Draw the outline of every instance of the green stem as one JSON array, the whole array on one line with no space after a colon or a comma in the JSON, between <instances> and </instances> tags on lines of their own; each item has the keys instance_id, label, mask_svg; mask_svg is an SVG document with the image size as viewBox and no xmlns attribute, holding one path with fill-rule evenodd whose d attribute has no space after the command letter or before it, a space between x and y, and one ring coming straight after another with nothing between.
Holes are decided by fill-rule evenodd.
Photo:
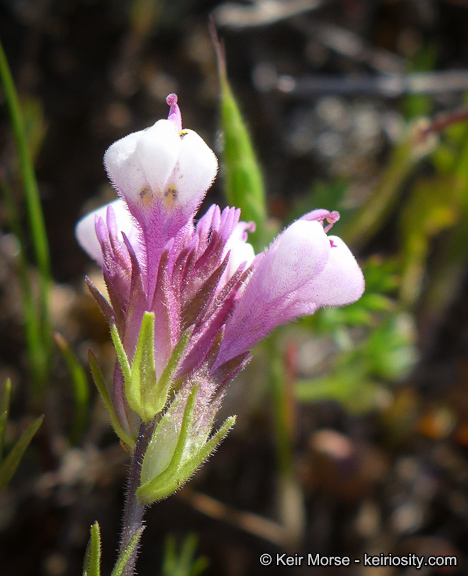
<instances>
[{"instance_id":1,"label":"green stem","mask_svg":"<svg viewBox=\"0 0 468 576\"><path fill-rule=\"evenodd\" d=\"M269 367L269 374L273 404L276 447L276 453L278 469L280 476L287 475L292 472L292 438L288 413L290 402L287 392L283 361L281 357L278 353L278 343L275 333L267 341L270 362Z\"/></svg>"}]
</instances>

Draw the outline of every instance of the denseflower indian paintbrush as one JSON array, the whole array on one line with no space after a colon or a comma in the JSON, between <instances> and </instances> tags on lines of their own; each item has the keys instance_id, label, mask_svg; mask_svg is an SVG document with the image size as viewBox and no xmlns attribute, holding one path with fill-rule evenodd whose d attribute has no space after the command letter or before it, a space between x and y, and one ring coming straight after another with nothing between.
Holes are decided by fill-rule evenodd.
<instances>
[{"instance_id":1,"label":"denseflower indian paintbrush","mask_svg":"<svg viewBox=\"0 0 468 576\"><path fill-rule=\"evenodd\" d=\"M139 468L134 480L136 496L142 505L150 504L169 495L179 488L212 453L235 422L230 417L213 433L217 413L228 385L249 361L251 349L275 327L301 316L312 314L320 307L345 305L359 299L364 289L363 275L354 257L341 239L326 234L340 215L321 209L308 213L285 229L266 250L255 256L247 234L255 230L255 223L241 221L240 209L212 207L196 222L195 217L200 205L217 174L218 164L215 154L193 130L183 129L177 97L172 94L166 99L170 108L168 120L160 120L148 129L131 134L113 144L105 153L104 164L120 199L89 214L78 223L76 233L80 244L102 267L109 297L108 301L88 280L91 291L109 323L118 359L112 386L105 388L92 357L93 373L106 403L116 432L129 449L139 454Z\"/></svg>"}]
</instances>

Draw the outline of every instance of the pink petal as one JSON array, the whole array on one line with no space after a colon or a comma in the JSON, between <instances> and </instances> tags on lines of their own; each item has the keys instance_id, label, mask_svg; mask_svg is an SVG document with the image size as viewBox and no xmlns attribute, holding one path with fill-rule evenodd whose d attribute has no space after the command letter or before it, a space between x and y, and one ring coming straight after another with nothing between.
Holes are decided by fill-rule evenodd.
<instances>
[{"instance_id":1,"label":"pink petal","mask_svg":"<svg viewBox=\"0 0 468 576\"><path fill-rule=\"evenodd\" d=\"M321 224L315 221L298 220L288 227L278 238L266 253L258 267L254 272L251 282L254 286L248 285L244 297L248 297L251 291L257 293L250 296L261 301L270 301L292 292L298 289L322 271L326 264L330 250L330 244Z\"/></svg>"},{"instance_id":2,"label":"pink petal","mask_svg":"<svg viewBox=\"0 0 468 576\"><path fill-rule=\"evenodd\" d=\"M352 303L358 300L362 295L364 291L364 278L361 270L353 255L345 243L339 238L335 236L329 236L328 238L332 244L329 257L326 265L322 272L308 283L301 291L301 299L313 302L317 307L330 306L338 306Z\"/></svg>"}]
</instances>

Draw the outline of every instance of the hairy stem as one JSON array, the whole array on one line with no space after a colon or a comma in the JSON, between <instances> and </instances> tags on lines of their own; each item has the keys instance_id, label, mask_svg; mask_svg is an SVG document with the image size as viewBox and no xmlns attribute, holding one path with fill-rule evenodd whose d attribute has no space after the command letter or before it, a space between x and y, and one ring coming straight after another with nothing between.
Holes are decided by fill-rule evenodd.
<instances>
[{"instance_id":1,"label":"hairy stem","mask_svg":"<svg viewBox=\"0 0 468 576\"><path fill-rule=\"evenodd\" d=\"M143 458L149 442L151 438L152 426L147 426L142 423L140 429L130 467L127 488L119 553L119 558L122 558L128 546L137 533L142 532L145 507L136 496L136 492L140 485L140 475ZM138 549L137 545L128 560L122 573L122 576L134 576Z\"/></svg>"}]
</instances>

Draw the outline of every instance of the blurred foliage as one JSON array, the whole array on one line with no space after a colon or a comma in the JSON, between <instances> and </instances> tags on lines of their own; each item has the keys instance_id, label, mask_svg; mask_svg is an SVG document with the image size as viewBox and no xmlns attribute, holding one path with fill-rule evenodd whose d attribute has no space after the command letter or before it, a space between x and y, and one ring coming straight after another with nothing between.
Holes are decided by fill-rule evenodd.
<instances>
[{"instance_id":1,"label":"blurred foliage","mask_svg":"<svg viewBox=\"0 0 468 576\"><path fill-rule=\"evenodd\" d=\"M310 195L309 206L330 205L338 209L343 217L333 230L353 246L368 247L372 240L386 225L390 217L394 217L397 203L403 204L396 214L401 239L392 256L372 256L362 265L366 281L366 292L356 304L342 308L320 310L312 318L303 320L302 324L310 327L318 334L330 334L337 347L326 374L297 380L297 396L300 401L307 402L333 398L354 411L374 409L385 396L385 385L400 381L409 375L417 359L416 305L422 301L421 315L440 316L452 299L466 268L468 238L464 217L468 216L468 136L467 111L462 110L431 121L418 119L411 123L403 140L395 147L374 188L366 201L356 208L349 208L346 201L348 186L342 182L332 183L328 197L326 185L320 184L314 187ZM433 250L434 240L446 232L438 250L442 255L434 269L429 260ZM413 113L427 110L427 96L416 99L412 96L409 105ZM434 56L433 51L429 50L421 66L429 66ZM294 207L291 213L295 216L302 211L307 200L303 200L300 207ZM415 172L415 167L425 157L426 169ZM428 273L432 280L427 283Z\"/></svg>"},{"instance_id":2,"label":"blurred foliage","mask_svg":"<svg viewBox=\"0 0 468 576\"><path fill-rule=\"evenodd\" d=\"M403 99L402 106L403 113L406 118L410 120L415 118L426 117L433 113L434 105L433 99L426 94L418 93L413 94L409 94ZM435 69L440 51L436 44L423 45L416 55L408 62L407 69L407 73L416 72L429 72Z\"/></svg>"},{"instance_id":3,"label":"blurred foliage","mask_svg":"<svg viewBox=\"0 0 468 576\"><path fill-rule=\"evenodd\" d=\"M2 83L6 105L9 114L18 156L18 166L13 167L19 172L28 218L28 225L23 228L20 208L17 204L9 179L10 175L4 170L1 175L1 186L9 216L10 224L20 243L20 272L23 303L26 320L27 345L30 375L34 385L32 391L32 401L37 407L41 404L45 386L49 380L51 359L51 326L49 304L51 280L50 259L48 243L38 186L33 164L33 159L39 150L45 130L41 104L36 100L26 99L26 105L22 108L2 45L0 43L0 78ZM30 241L35 265L37 266L39 281L39 296L37 300L33 297L29 272L29 264L26 254L28 240Z\"/></svg>"},{"instance_id":4,"label":"blurred foliage","mask_svg":"<svg viewBox=\"0 0 468 576\"><path fill-rule=\"evenodd\" d=\"M19 98L3 49L0 43L0 78L2 83L6 106L8 110L18 157L0 171L0 187L5 205L10 228L19 243L18 272L20 281L29 372L32 384L30 388L30 400L33 411L41 411L47 386L52 378L52 324L50 314L50 297L52 285L51 267L48 241L37 180L33 163L41 150L47 127L40 100L29 96ZM85 431L89 407L89 387L84 369L63 337L56 335L56 342L67 363L75 398L75 412L74 425L70 431L70 440L76 444ZM23 443L34 434L39 419L25 433ZM22 197L18 200L17 190L18 178L22 185ZM23 222L23 202L27 213L27 224ZM37 276L39 287L37 295L34 286L34 281ZM32 264L36 270L31 271L30 251L33 255Z\"/></svg>"},{"instance_id":5,"label":"blurred foliage","mask_svg":"<svg viewBox=\"0 0 468 576\"><path fill-rule=\"evenodd\" d=\"M75 408L74 422L69 434L72 443L77 444L81 439L86 430L89 418L90 396L90 392L88 380L86 373L83 367L68 343L62 335L54 332L53 338L63 357L67 365L74 394Z\"/></svg>"},{"instance_id":6,"label":"blurred foliage","mask_svg":"<svg viewBox=\"0 0 468 576\"><path fill-rule=\"evenodd\" d=\"M0 395L0 492L5 488L16 471L27 448L42 422L43 416L39 417L29 425L11 449L7 457L2 460L4 448L5 435L10 407L11 393L11 382L7 380Z\"/></svg>"},{"instance_id":7,"label":"blurred foliage","mask_svg":"<svg viewBox=\"0 0 468 576\"><path fill-rule=\"evenodd\" d=\"M194 534L188 534L185 538L178 551L175 536L169 535L166 539L164 557L162 567L160 572L161 576L197 576L205 571L209 564L208 558L201 556L196 558L196 550L198 542L198 537Z\"/></svg>"},{"instance_id":8,"label":"blurred foliage","mask_svg":"<svg viewBox=\"0 0 468 576\"><path fill-rule=\"evenodd\" d=\"M354 304L341 308L329 308L318 311L314 316L303 320L302 324L313 329L316 338L332 338L334 343L333 360L329 359L326 374L310 378L299 378L297 382L296 394L299 401L306 402L333 399L341 403L350 410L358 412L377 408L385 396L384 384L400 380L408 374L416 360L416 334L411 315L398 309L396 302L391 296L398 286L397 263L393 260L385 260L377 256L371 256L362 267L366 281L366 291L362 298Z\"/></svg>"}]
</instances>

